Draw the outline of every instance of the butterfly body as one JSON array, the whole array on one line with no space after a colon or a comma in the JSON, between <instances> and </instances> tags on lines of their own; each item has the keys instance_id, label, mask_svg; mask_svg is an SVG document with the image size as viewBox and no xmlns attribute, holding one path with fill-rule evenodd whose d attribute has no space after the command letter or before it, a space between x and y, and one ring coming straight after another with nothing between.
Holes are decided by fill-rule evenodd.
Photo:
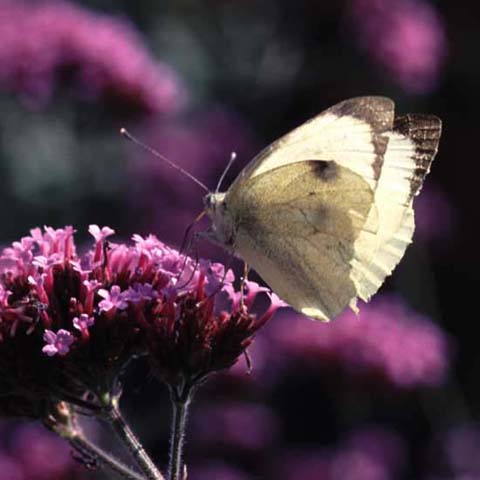
<instances>
[{"instance_id":1,"label":"butterfly body","mask_svg":"<svg viewBox=\"0 0 480 480\"><path fill-rule=\"evenodd\" d=\"M383 97L360 97L339 103L288 134L267 148L251 161L225 193L208 194L205 199L206 210L212 221L211 236L215 242L236 253L255 269L277 294L299 311L315 319L328 320L339 314L348 304L355 309L357 297L367 302L400 260L412 237L414 229L412 199L418 192L436 151L440 134L440 120L431 115L411 115L395 118L393 101Z\"/></svg>"}]
</instances>

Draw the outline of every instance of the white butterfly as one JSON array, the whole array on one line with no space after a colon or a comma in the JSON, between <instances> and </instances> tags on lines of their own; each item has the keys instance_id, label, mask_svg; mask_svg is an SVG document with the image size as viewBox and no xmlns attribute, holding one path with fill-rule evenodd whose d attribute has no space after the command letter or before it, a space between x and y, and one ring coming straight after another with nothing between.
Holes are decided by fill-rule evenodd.
<instances>
[{"instance_id":1,"label":"white butterfly","mask_svg":"<svg viewBox=\"0 0 480 480\"><path fill-rule=\"evenodd\" d=\"M357 297L367 302L399 262L412 238L414 227L413 197L418 194L437 150L441 131L441 121L436 116L416 114L395 117L393 100L382 97L358 97L337 104L273 143L251 161L225 193L210 193L205 196L205 208L212 221L211 239L237 254L256 270L275 292L297 310L313 318L326 321L336 316L349 304L355 311Z\"/></svg>"}]
</instances>

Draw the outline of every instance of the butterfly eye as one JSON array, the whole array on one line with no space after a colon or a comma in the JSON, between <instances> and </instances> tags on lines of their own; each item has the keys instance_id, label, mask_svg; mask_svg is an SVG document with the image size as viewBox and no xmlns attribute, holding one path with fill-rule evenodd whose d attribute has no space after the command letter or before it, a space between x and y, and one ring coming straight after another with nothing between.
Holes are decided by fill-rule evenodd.
<instances>
[{"instance_id":1,"label":"butterfly eye","mask_svg":"<svg viewBox=\"0 0 480 480\"><path fill-rule=\"evenodd\" d=\"M213 210L215 202L214 201L213 196L210 192L209 194L205 195L203 201L204 205L207 210Z\"/></svg>"}]
</instances>

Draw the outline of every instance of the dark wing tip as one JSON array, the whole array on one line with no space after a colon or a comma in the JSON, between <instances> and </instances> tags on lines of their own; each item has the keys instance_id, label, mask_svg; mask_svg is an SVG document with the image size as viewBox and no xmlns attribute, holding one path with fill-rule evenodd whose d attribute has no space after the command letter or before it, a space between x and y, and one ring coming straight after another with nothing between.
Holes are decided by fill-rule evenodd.
<instances>
[{"instance_id":1,"label":"dark wing tip","mask_svg":"<svg viewBox=\"0 0 480 480\"><path fill-rule=\"evenodd\" d=\"M384 160L384 155L386 151L388 143L388 137L384 135L387 132L391 131L393 126L395 104L390 98L379 96L362 96L345 100L333 106L327 110L328 113L333 114L339 117L348 116L358 119L368 124L371 130L371 141L373 145L375 154L375 158L372 164L373 172L375 180L379 179Z\"/></svg>"},{"instance_id":2,"label":"dark wing tip","mask_svg":"<svg viewBox=\"0 0 480 480\"><path fill-rule=\"evenodd\" d=\"M387 97L375 96L364 96L349 99L341 102L328 109L327 112L332 113L338 116L350 116L367 122L376 134L391 130L394 117L394 111L395 105L393 101Z\"/></svg>"},{"instance_id":3,"label":"dark wing tip","mask_svg":"<svg viewBox=\"0 0 480 480\"><path fill-rule=\"evenodd\" d=\"M393 130L409 138L413 143L415 147L415 151L414 158L416 165L411 185L411 195L413 196L419 193L425 177L428 173L432 162L437 152L441 135L442 123L440 119L434 115L422 114L406 114L406 115L395 117Z\"/></svg>"}]
</instances>

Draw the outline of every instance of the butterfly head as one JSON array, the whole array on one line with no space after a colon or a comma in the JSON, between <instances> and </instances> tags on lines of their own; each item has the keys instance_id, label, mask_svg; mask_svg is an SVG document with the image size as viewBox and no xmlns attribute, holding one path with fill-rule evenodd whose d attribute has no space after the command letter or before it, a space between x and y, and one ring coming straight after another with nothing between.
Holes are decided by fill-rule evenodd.
<instances>
[{"instance_id":1,"label":"butterfly head","mask_svg":"<svg viewBox=\"0 0 480 480\"><path fill-rule=\"evenodd\" d=\"M208 193L204 198L204 203L205 211L212 221L212 228L213 240L225 247L232 247L234 243L234 222L225 200L225 193Z\"/></svg>"},{"instance_id":2,"label":"butterfly head","mask_svg":"<svg viewBox=\"0 0 480 480\"><path fill-rule=\"evenodd\" d=\"M204 207L205 207L207 214L211 217L212 217L212 213L216 210L217 206L222 199L217 198L220 196L223 196L223 194L219 194L211 192L206 195L203 198Z\"/></svg>"}]
</instances>

